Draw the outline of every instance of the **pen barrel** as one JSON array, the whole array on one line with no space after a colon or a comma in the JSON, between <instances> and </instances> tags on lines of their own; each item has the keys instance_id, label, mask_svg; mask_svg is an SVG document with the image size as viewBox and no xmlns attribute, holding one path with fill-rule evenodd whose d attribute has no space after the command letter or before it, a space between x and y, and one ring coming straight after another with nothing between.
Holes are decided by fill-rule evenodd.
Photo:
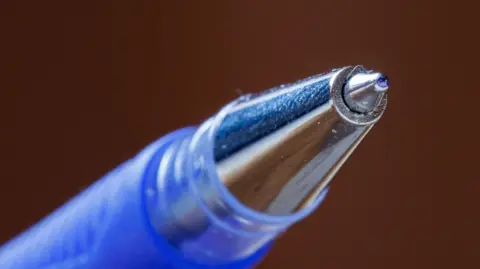
<instances>
[{"instance_id":1,"label":"pen barrel","mask_svg":"<svg viewBox=\"0 0 480 269\"><path fill-rule=\"evenodd\" d=\"M148 195L145 188L146 182L155 178L157 174L159 163L169 145L192 134L194 129L183 129L166 136L153 143L133 158L109 173L87 189L37 224L0 248L0 268L17 269L44 269L48 268L63 269L108 269L193 268L250 268L260 260L268 249L264 248L244 259L216 265L203 265L191 260L186 260L181 252L170 244L168 240L151 226L151 219L145 205Z\"/></svg>"},{"instance_id":2,"label":"pen barrel","mask_svg":"<svg viewBox=\"0 0 480 269\"><path fill-rule=\"evenodd\" d=\"M384 111L386 104L386 77L357 67L347 67L265 92L259 95L242 97L226 106L198 127L180 130L164 137L153 143L136 156L108 174L41 222L0 248L0 264L2 268L17 269L130 269L223 268L236 269L251 268L263 258L273 240L295 223L310 215L324 199L331 179ZM357 112L349 107L358 103ZM348 103L344 85L348 86Z\"/></svg>"}]
</instances>

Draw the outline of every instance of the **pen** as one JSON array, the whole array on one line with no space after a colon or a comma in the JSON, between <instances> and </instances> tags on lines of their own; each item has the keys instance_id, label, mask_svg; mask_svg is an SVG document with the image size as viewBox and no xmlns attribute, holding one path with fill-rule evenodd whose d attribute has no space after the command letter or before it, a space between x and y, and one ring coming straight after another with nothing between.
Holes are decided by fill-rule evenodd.
<instances>
[{"instance_id":1,"label":"pen","mask_svg":"<svg viewBox=\"0 0 480 269\"><path fill-rule=\"evenodd\" d=\"M225 106L216 114L197 127L191 127L172 132L149 145L137 155L109 173L47 217L0 248L0 264L2 269L80 269L231 268L252 268L262 260L277 236L313 212L325 197L330 182L345 161L382 115L386 107L389 81L383 74L357 66L348 66L256 94L243 96Z\"/></svg>"}]
</instances>

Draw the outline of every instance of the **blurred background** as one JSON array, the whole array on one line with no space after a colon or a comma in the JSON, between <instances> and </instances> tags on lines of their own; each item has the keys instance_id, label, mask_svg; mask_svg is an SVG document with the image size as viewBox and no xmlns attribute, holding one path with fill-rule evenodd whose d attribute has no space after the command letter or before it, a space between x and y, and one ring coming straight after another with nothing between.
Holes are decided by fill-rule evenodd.
<instances>
[{"instance_id":1,"label":"blurred background","mask_svg":"<svg viewBox=\"0 0 480 269\"><path fill-rule=\"evenodd\" d=\"M179 127L198 124L240 93L255 92L342 66L360 64L386 73L391 81L388 111L336 177L326 200L317 212L282 236L259 268L480 268L480 180L476 162L478 154L478 47L478 8L466 1L435 1L421 0L385 1L378 0L292 1L139 1L3 1L0 5L0 180L0 244L5 242L34 223L157 138Z\"/></svg>"}]
</instances>

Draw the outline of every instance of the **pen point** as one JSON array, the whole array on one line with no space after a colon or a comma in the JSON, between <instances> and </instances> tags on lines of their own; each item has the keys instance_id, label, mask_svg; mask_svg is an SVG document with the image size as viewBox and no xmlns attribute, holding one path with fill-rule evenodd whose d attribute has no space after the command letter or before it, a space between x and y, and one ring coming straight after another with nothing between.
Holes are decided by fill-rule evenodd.
<instances>
[{"instance_id":1,"label":"pen point","mask_svg":"<svg viewBox=\"0 0 480 269\"><path fill-rule=\"evenodd\" d=\"M372 111L377 107L379 102L387 91L389 86L389 81L387 76L377 72L375 73L360 73L351 77L345 86L344 93L345 102L350 109L358 113L368 113Z\"/></svg>"}]
</instances>

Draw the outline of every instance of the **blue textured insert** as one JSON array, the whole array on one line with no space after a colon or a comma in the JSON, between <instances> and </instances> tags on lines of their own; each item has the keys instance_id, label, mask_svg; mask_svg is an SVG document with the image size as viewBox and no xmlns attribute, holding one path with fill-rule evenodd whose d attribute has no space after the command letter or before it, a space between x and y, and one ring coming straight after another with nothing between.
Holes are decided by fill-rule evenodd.
<instances>
[{"instance_id":1,"label":"blue textured insert","mask_svg":"<svg viewBox=\"0 0 480 269\"><path fill-rule=\"evenodd\" d=\"M287 86L275 88L266 91L250 98L247 102L251 102L260 97L264 97L275 92L280 91L285 92L272 98L265 98L265 101L250 105L240 110L235 111L227 115L217 129L215 141L215 160L219 161L280 128L292 121L327 102L330 98L330 86L329 84L330 76L326 76L322 79L318 80L322 75L318 75L294 83Z\"/></svg>"}]
</instances>

